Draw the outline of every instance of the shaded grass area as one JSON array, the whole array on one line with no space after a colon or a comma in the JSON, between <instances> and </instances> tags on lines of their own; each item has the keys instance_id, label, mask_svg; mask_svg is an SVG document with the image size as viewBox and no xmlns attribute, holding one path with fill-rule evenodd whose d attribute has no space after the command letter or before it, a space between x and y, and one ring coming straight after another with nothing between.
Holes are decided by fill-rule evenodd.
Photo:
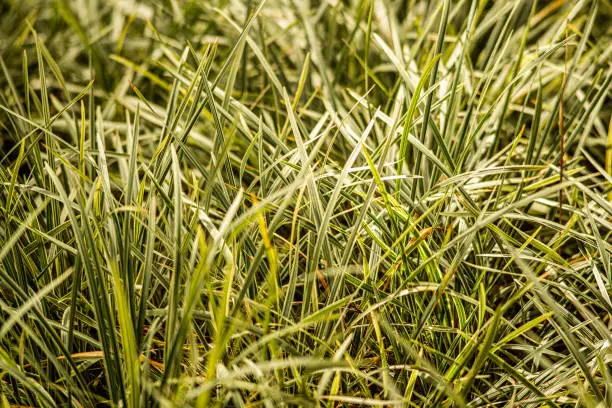
<instances>
[{"instance_id":1,"label":"shaded grass area","mask_svg":"<svg viewBox=\"0 0 612 408\"><path fill-rule=\"evenodd\" d=\"M6 0L0 4L0 402L3 407L106 406L216 406L587 407L612 407L612 165L610 1L343 0L193 1Z\"/></svg>"}]
</instances>

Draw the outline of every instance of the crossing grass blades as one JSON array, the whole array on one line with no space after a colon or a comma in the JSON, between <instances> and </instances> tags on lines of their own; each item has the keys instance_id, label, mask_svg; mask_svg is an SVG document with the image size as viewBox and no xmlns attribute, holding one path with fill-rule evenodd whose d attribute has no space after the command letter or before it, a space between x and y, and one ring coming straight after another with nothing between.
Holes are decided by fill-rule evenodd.
<instances>
[{"instance_id":1,"label":"crossing grass blades","mask_svg":"<svg viewBox=\"0 0 612 408\"><path fill-rule=\"evenodd\" d=\"M607 0L546 1L428 0L109 1L89 0L4 0L0 10L0 407L344 407L367 406L420 407L612 407L612 247L611 2Z\"/></svg>"}]
</instances>

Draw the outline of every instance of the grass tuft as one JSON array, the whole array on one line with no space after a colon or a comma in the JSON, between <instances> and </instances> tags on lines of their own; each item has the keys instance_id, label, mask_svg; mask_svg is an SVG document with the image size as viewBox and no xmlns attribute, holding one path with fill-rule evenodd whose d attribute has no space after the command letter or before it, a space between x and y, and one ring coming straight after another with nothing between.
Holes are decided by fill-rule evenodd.
<instances>
[{"instance_id":1,"label":"grass tuft","mask_svg":"<svg viewBox=\"0 0 612 408\"><path fill-rule=\"evenodd\" d=\"M341 407L364 406L431 407L612 407L612 138L610 1L347 0L75 1L4 0L0 10L0 407L161 407L260 406Z\"/></svg>"}]
</instances>

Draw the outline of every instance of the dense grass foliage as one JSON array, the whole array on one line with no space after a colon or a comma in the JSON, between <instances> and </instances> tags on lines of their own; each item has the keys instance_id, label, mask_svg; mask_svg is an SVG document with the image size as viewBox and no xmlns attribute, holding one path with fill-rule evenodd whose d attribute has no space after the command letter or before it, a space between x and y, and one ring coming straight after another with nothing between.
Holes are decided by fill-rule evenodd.
<instances>
[{"instance_id":1,"label":"dense grass foliage","mask_svg":"<svg viewBox=\"0 0 612 408\"><path fill-rule=\"evenodd\" d=\"M611 4L609 0L544 1L526 0L213 0L2 0L0 10L0 406L232 407L347 407L372 405L406 407L612 407L612 245Z\"/></svg>"}]
</instances>

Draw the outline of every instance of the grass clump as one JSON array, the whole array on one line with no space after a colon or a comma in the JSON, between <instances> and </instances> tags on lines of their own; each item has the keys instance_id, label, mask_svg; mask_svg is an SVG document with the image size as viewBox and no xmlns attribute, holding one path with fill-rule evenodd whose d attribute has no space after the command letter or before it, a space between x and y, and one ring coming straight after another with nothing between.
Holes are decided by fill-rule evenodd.
<instances>
[{"instance_id":1,"label":"grass clump","mask_svg":"<svg viewBox=\"0 0 612 408\"><path fill-rule=\"evenodd\" d=\"M210 406L601 407L612 406L612 262L612 167L610 21L612 6L608 0L554 1L405 0L325 1L187 1L6 0L0 4L0 402L1 406L164 406Z\"/></svg>"}]
</instances>

